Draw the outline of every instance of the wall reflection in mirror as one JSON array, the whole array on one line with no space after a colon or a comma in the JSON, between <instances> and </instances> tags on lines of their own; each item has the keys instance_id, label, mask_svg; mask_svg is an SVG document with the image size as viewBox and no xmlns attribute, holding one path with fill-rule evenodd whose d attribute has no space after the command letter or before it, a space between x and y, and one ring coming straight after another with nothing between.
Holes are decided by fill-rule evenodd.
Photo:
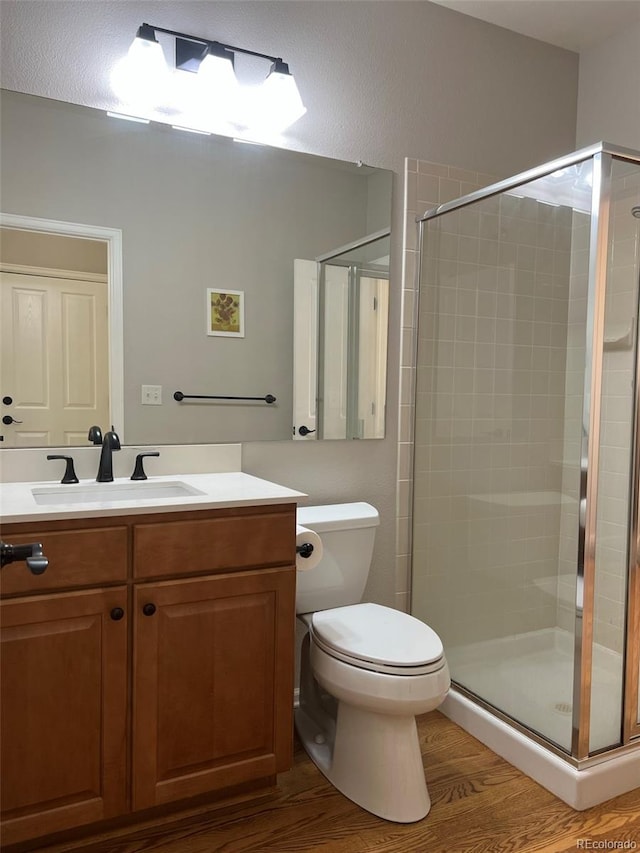
<instances>
[{"instance_id":1,"label":"wall reflection in mirror","mask_svg":"<svg viewBox=\"0 0 640 853\"><path fill-rule=\"evenodd\" d=\"M4 446L82 445L93 422L106 427L120 411L115 428L127 444L207 443L301 438L297 428L305 423L294 408L304 398L310 438L366 438L384 436L389 236L391 206L390 171L216 137L185 133L162 125L124 122L93 109L5 91L1 92L0 157L3 214L40 220L40 226L2 228L2 351L0 395L12 398L1 414L23 423L3 424ZM89 238L96 227L121 231L123 329L120 341L108 310L115 278L102 243ZM301 329L294 312L294 283L306 263L314 272L316 303L305 305L306 328ZM212 321L211 291L241 295L242 334L222 316ZM173 400L177 390L191 396L277 397L272 405L259 400ZM55 223L77 223L88 232L57 236ZM120 346L125 366L119 392L113 354ZM303 361L297 337L303 332L307 342Z\"/></svg>"}]
</instances>

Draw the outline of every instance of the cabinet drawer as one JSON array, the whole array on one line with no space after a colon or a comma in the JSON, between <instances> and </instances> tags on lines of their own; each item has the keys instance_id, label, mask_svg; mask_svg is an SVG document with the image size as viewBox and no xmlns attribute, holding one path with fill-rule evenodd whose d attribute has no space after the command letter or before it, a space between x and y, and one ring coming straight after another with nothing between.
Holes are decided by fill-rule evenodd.
<instances>
[{"instance_id":1,"label":"cabinet drawer","mask_svg":"<svg viewBox=\"0 0 640 853\"><path fill-rule=\"evenodd\" d=\"M231 516L227 515L202 519L141 524L134 526L134 577L141 578L235 570L259 566L274 566L291 565L295 560L295 507L283 511Z\"/></svg>"},{"instance_id":2,"label":"cabinet drawer","mask_svg":"<svg viewBox=\"0 0 640 853\"><path fill-rule=\"evenodd\" d=\"M42 542L44 555L50 560L45 572L38 576L32 575L24 562L15 562L3 568L0 588L3 595L34 592L73 587L95 586L113 582L125 581L127 577L128 533L126 525L116 527L69 529L57 531L45 531L31 530L27 533L12 532L10 528L3 530L3 538L12 544L22 544L32 542Z\"/></svg>"}]
</instances>

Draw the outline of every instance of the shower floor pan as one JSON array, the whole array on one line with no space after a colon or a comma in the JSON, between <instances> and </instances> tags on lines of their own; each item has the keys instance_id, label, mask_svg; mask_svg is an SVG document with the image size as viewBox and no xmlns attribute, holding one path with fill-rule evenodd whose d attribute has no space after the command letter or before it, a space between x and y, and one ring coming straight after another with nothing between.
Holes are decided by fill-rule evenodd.
<instances>
[{"instance_id":1,"label":"shower floor pan","mask_svg":"<svg viewBox=\"0 0 640 853\"><path fill-rule=\"evenodd\" d=\"M571 748L573 672L573 636L557 627L536 631L449 649L446 653L453 679L484 700L567 750ZM593 654L591 724L591 751L615 745L620 741L622 656L596 644Z\"/></svg>"},{"instance_id":2,"label":"shower floor pan","mask_svg":"<svg viewBox=\"0 0 640 853\"><path fill-rule=\"evenodd\" d=\"M573 661L573 636L557 627L446 649L453 680L506 714L568 750L571 742ZM457 691L454 687L440 709L448 717L575 809L583 809L640 786L640 748L608 758L604 754L602 762L579 770ZM596 701L592 702L592 751L619 742L621 712L620 703L622 656L599 646L594 648L593 679Z\"/></svg>"}]
</instances>

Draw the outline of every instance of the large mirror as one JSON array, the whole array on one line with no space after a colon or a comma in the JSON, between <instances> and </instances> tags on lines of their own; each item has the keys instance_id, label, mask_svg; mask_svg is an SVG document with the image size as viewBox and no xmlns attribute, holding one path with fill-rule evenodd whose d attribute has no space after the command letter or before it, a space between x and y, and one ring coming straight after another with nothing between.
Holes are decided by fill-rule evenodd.
<instances>
[{"instance_id":1,"label":"large mirror","mask_svg":"<svg viewBox=\"0 0 640 853\"><path fill-rule=\"evenodd\" d=\"M2 415L23 423L3 425L4 447L86 443L85 426L119 417L114 425L128 444L208 443L262 440L383 437L392 173L385 170L170 128L121 120L97 110L3 90L0 101L0 171L2 212L15 220L1 231L3 349L1 367ZM310 394L326 413L326 398L339 396L345 412L301 436L293 399ZM122 270L123 326L121 340L107 344L117 326L107 307L118 261ZM314 269L317 302L294 308L295 269ZM62 395L62 407L81 417L56 435L46 410L54 392ZM340 364L325 365L328 352L335 353L334 303L351 349ZM294 346L294 327L301 328L299 312L318 321L305 352ZM374 396L375 417L367 423L354 407L354 387ZM113 354L119 348L123 356L122 405L109 397L114 384ZM51 223L73 223L75 231L33 229L14 226L20 216ZM376 302L375 329L358 333L368 322L358 305ZM121 235L121 260L114 259L114 242L100 240L101 229ZM43 338L52 339L61 331L56 357L46 353ZM19 377L30 385L26 395L15 387ZM54 325L42 318L51 309L55 315ZM379 374L364 381L375 363ZM306 377L304 389L295 387L300 376ZM326 385L335 376L339 392Z\"/></svg>"}]
</instances>

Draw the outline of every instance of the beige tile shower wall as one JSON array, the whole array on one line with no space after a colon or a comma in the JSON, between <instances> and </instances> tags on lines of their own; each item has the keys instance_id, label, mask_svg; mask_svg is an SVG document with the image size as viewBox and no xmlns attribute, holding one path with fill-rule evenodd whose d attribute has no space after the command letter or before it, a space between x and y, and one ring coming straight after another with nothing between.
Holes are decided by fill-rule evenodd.
<instances>
[{"instance_id":1,"label":"beige tile shower wall","mask_svg":"<svg viewBox=\"0 0 640 853\"><path fill-rule=\"evenodd\" d=\"M603 359L596 543L596 570L594 612L594 639L596 643L619 653L623 652L627 566L629 493L630 480L635 359L634 341L637 319L638 279L640 268L640 223L631 216L631 207L640 202L640 174L636 166L635 173L613 176L605 309L605 343ZM587 301L587 285L590 219L589 215L575 214L567 357L567 390L562 493L568 500L563 509L560 538L557 625L574 632L578 521L580 439L582 419Z\"/></svg>"},{"instance_id":2,"label":"beige tile shower wall","mask_svg":"<svg viewBox=\"0 0 640 853\"><path fill-rule=\"evenodd\" d=\"M416 218L429 209L497 181L495 176L463 170L451 166L413 159L405 159L405 210L403 267L402 334L401 340L399 425L396 551L396 607L407 612L410 604L411 502L413 483L413 438L417 285L418 231Z\"/></svg>"},{"instance_id":3,"label":"beige tile shower wall","mask_svg":"<svg viewBox=\"0 0 640 853\"><path fill-rule=\"evenodd\" d=\"M555 624L562 468L567 313L572 222L571 211L515 197L492 198L437 220L439 245L438 334L432 334L423 315L420 333L432 348L433 371L421 370L417 392L423 433L432 432L412 445L413 334L415 325L416 245L412 241L414 214L449 199L451 171L448 167L412 162L407 163L407 216L403 370L400 432L398 530L398 583L399 607L407 600L411 528L412 454L419 476L415 486L415 507L423 523L415 524L413 552L420 569L415 576L416 607L427 600L428 613L415 612L432 622L441 620L450 643L544 628ZM491 182L491 177L466 174L465 193ZM515 492L523 498L520 507L504 496ZM431 193L423 200L416 194L421 186Z\"/></svg>"},{"instance_id":4,"label":"beige tile shower wall","mask_svg":"<svg viewBox=\"0 0 640 853\"><path fill-rule=\"evenodd\" d=\"M567 209L545 205L514 195L501 195L433 220L423 264L432 265L420 304L419 357L426 360L419 366L417 382L413 546L414 612L434 626L453 645L551 627L555 622L559 525L560 471L556 463L562 442L571 212Z\"/></svg>"},{"instance_id":5,"label":"beige tile shower wall","mask_svg":"<svg viewBox=\"0 0 640 853\"><path fill-rule=\"evenodd\" d=\"M623 652L625 616L625 599L628 558L628 536L627 521L629 509L633 408L633 381L635 370L634 336L637 313L640 260L640 221L631 215L631 207L640 203L640 168L614 162L605 315L605 337L603 367L602 405L596 548L596 574L594 620L594 641L618 652Z\"/></svg>"}]
</instances>

